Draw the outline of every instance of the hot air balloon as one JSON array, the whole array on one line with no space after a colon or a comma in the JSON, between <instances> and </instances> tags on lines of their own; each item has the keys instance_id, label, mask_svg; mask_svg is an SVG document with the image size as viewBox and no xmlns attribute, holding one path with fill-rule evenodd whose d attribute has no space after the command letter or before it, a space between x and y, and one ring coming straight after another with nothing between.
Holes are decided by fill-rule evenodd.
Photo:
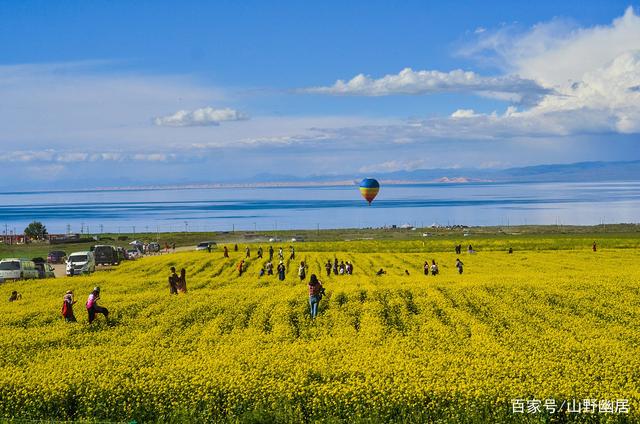
<instances>
[{"instance_id":1,"label":"hot air balloon","mask_svg":"<svg viewBox=\"0 0 640 424\"><path fill-rule=\"evenodd\" d=\"M366 178L361 181L359 188L360 188L360 192L364 199L368 201L369 205L371 205L371 203L375 198L379 191L380 186L377 180L370 178Z\"/></svg>"}]
</instances>

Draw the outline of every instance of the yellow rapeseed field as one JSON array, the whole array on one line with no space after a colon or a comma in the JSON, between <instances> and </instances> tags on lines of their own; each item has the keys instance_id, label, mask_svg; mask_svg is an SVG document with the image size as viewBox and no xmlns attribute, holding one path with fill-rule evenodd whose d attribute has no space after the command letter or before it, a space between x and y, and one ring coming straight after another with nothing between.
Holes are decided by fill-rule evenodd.
<instances>
[{"instance_id":1,"label":"yellow rapeseed field","mask_svg":"<svg viewBox=\"0 0 640 424\"><path fill-rule=\"evenodd\" d=\"M221 251L179 253L145 258L92 276L1 284L0 294L0 418L158 422L245 421L264 422L541 422L551 419L585 422L637 422L640 418L640 262L639 249L551 250L481 251L475 254L429 251L428 245L411 252L394 252L393 243L369 250L356 242L339 244L339 252L300 246L295 261L288 262L285 282L274 276L257 277L263 261L255 258L255 244L244 275L239 277L235 266L244 255L243 248L224 259ZM309 273L317 274L327 290L315 322L309 316L307 285L296 276L300 259L309 263ZM101 316L90 326L84 304L92 287L102 287L100 303L111 311L109 322ZM186 269L188 293L171 297L167 282L170 266ZM78 300L74 310L79 323L65 323L60 314L63 293L72 288ZM354 275L325 275L324 262L335 257L354 263ZM440 276L422 274L424 260L439 262ZM588 409L591 402L613 401L613 411ZM11 290L22 292L21 301L7 303ZM456 256L464 262L464 273L460 276L455 267ZM566 410L573 400L582 404L581 412ZM563 412L548 408L552 399ZM382 267L387 275L374 275Z\"/></svg>"}]
</instances>

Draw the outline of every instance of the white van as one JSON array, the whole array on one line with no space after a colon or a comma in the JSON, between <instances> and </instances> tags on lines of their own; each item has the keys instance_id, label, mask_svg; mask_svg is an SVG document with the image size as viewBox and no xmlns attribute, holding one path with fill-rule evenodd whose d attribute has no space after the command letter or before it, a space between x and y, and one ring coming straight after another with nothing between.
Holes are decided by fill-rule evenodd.
<instances>
[{"instance_id":1,"label":"white van","mask_svg":"<svg viewBox=\"0 0 640 424\"><path fill-rule=\"evenodd\" d=\"M31 279L38 279L38 270L37 270L34 262L30 260L13 258L8 258L0 260L0 282L8 280Z\"/></svg>"},{"instance_id":2,"label":"white van","mask_svg":"<svg viewBox=\"0 0 640 424\"><path fill-rule=\"evenodd\" d=\"M84 274L87 274L95 272L95 267L96 267L94 254L90 251L84 251L80 252L75 252L70 254L67 259L66 266L66 275L68 276Z\"/></svg>"}]
</instances>

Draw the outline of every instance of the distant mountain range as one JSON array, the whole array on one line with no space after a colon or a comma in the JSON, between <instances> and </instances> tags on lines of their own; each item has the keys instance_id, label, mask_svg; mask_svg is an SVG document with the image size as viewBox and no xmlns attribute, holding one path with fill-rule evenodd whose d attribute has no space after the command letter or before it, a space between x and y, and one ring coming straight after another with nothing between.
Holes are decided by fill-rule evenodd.
<instances>
[{"instance_id":1,"label":"distant mountain range","mask_svg":"<svg viewBox=\"0 0 640 424\"><path fill-rule=\"evenodd\" d=\"M365 176L372 177L388 182L407 183L415 182L432 183L445 182L455 183L476 182L582 182L623 181L640 180L640 160L620 162L583 162L568 164L553 164L501 169L452 168L438 169L421 169L409 171L404 171L369 173ZM240 183L248 184L281 183L317 183L340 182L358 180L366 175L358 174L324 175L317 175L302 177L280 174L258 174Z\"/></svg>"}]
</instances>

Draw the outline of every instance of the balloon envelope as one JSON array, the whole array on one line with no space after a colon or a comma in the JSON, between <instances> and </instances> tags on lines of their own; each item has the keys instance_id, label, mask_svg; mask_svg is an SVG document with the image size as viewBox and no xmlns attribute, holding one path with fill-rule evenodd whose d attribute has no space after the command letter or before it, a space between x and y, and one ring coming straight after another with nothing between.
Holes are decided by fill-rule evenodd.
<instances>
[{"instance_id":1,"label":"balloon envelope","mask_svg":"<svg viewBox=\"0 0 640 424\"><path fill-rule=\"evenodd\" d=\"M374 200L379 191L380 186L377 180L369 178L366 178L361 181L360 186L360 191L362 196L367 200L369 204Z\"/></svg>"}]
</instances>

